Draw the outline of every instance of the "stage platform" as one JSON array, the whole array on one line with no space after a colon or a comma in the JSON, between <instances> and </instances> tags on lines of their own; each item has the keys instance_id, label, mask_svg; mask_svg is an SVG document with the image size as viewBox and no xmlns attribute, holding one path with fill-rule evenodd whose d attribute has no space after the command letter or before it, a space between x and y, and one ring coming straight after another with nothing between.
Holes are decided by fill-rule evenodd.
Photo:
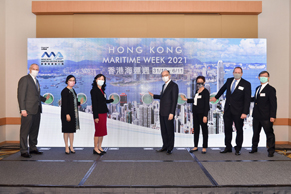
<instances>
[{"instance_id":1,"label":"stage platform","mask_svg":"<svg viewBox=\"0 0 291 194\"><path fill-rule=\"evenodd\" d=\"M234 153L219 154L221 148L208 148L207 154L201 154L201 149L193 154L189 153L190 148L175 148L172 155L166 155L166 152L159 153L154 150L158 148L106 148L107 154L101 156L93 155L93 148L75 148L76 154L65 155L64 148L51 147L53 148L39 148L45 153L42 155L35 155L31 158L27 159L21 157L19 152L7 157L0 161L0 193L17 193L21 191L36 193L169 193L272 193L291 193L291 159L277 153L271 158L267 157L267 152L266 148L259 148L259 153L249 154L249 148L243 148L240 156L235 156Z\"/></svg>"}]
</instances>

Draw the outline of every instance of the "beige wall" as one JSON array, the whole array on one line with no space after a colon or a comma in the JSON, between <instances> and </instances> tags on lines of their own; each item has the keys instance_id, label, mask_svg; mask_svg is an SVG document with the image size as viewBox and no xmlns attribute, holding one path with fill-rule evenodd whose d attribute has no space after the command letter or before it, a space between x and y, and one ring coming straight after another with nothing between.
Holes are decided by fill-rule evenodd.
<instances>
[{"instance_id":1,"label":"beige wall","mask_svg":"<svg viewBox=\"0 0 291 194\"><path fill-rule=\"evenodd\" d=\"M1 68L0 75L0 89L1 91L5 91L5 1L0 1L0 70ZM5 116L5 95L0 95L0 104L0 118L6 117ZM6 135L6 131L4 126L0 126L0 142L5 141Z\"/></svg>"},{"instance_id":2,"label":"beige wall","mask_svg":"<svg viewBox=\"0 0 291 194\"><path fill-rule=\"evenodd\" d=\"M26 44L27 38L32 38L36 37L36 16L31 13L31 0L2 0L0 3L0 51L4 49L5 57L0 54L0 59L1 69L5 69L6 78L3 74L1 70L0 75L0 90L4 92L4 97L0 95L0 118L5 117L19 117L16 94L17 83L20 77L26 74ZM291 118L291 104L289 101L291 94L290 88L291 84L290 76L291 72L290 65L291 61L290 57L291 53L290 49L291 45L290 38L291 34L290 21L291 21L290 14L291 6L289 0L262 0L263 4L263 12L258 17L258 38L267 38L268 42L268 70L271 75L271 79L270 84L277 88L278 104L278 118ZM4 134L6 141L19 140L19 126L16 125L6 126L7 127L0 126L0 143ZM276 141L291 141L291 127L285 126L275 126ZM3 35L2 26L5 26L5 35ZM2 41L5 36L5 45L3 46ZM5 7L5 12L2 11L3 7ZM5 62L3 68L3 59ZM5 128L6 135L3 132ZM3 25L3 20L5 20Z\"/></svg>"}]
</instances>

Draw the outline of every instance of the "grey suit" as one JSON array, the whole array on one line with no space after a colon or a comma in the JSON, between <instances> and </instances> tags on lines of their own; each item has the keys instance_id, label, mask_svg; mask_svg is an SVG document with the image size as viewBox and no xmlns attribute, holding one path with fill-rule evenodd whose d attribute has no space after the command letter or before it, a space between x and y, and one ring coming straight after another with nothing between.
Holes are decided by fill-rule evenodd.
<instances>
[{"instance_id":1,"label":"grey suit","mask_svg":"<svg viewBox=\"0 0 291 194\"><path fill-rule=\"evenodd\" d=\"M20 139L20 153L24 153L28 152L27 139L29 135L29 141L30 151L37 150L36 146L37 144L37 140L39 128L40 120L40 113L42 112L41 101L43 102L47 99L40 95L40 89L39 84L36 78L37 85L34 81L31 75L27 74L29 75L24 76L19 80L18 85L18 90L17 94L20 111L25 110L27 111L28 116L26 117L21 116Z\"/></svg>"}]
</instances>

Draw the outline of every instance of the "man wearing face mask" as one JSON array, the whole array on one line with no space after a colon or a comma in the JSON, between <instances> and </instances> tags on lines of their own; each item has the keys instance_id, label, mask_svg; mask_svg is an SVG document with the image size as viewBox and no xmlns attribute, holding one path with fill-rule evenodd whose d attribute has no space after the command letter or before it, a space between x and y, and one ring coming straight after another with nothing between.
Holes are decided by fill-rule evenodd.
<instances>
[{"instance_id":1,"label":"man wearing face mask","mask_svg":"<svg viewBox=\"0 0 291 194\"><path fill-rule=\"evenodd\" d=\"M21 156L26 158L30 158L32 156L29 154L43 154L36 148L40 121L40 114L42 111L42 107L41 102L45 102L47 99L40 95L40 88L39 83L36 77L39 71L39 66L36 64L32 64L29 69L30 73L28 75L24 76L19 80L18 85L18 91L17 95L21 116L20 139L20 148ZM27 139L29 136L29 152L28 150Z\"/></svg>"},{"instance_id":2,"label":"man wearing face mask","mask_svg":"<svg viewBox=\"0 0 291 194\"><path fill-rule=\"evenodd\" d=\"M160 94L161 95L154 95L153 93L149 92L150 95L155 99L160 99L160 117L161 133L163 141L163 145L161 149L155 151L159 152L163 152L166 151L168 155L172 154L172 151L174 147L174 120L173 120L175 113L178 98L179 88L178 90L178 85L171 80L171 76L169 71L167 70L166 70L161 73L162 79L165 83Z\"/></svg>"},{"instance_id":3,"label":"man wearing face mask","mask_svg":"<svg viewBox=\"0 0 291 194\"><path fill-rule=\"evenodd\" d=\"M234 122L237 131L235 151L235 155L241 155L240 151L242 146L243 140L243 123L245 119L249 113L249 109L251 98L251 85L249 82L242 78L243 71L241 67L236 67L233 71L233 78L228 78L226 82L218 92L216 96L209 100L215 102L226 90L226 99L223 118L225 127L225 149L219 153L232 152L232 147L231 143L232 139L232 126Z\"/></svg>"},{"instance_id":4,"label":"man wearing face mask","mask_svg":"<svg viewBox=\"0 0 291 194\"><path fill-rule=\"evenodd\" d=\"M257 152L259 140L259 136L262 128L263 127L267 138L268 156L273 158L275 150L275 137L273 128L273 124L275 120L276 116L277 106L276 89L269 84L269 74L267 71L263 71L259 74L259 78L261 85L256 88L255 96L251 99L254 103L253 114L252 112L253 120L253 131L252 146L252 150L248 153L253 153Z\"/></svg>"}]
</instances>

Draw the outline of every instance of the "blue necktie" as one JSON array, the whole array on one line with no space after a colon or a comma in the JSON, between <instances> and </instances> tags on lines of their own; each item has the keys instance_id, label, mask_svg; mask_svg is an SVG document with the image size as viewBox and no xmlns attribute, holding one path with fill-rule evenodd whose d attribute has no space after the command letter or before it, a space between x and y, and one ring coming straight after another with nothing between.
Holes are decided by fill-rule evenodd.
<instances>
[{"instance_id":1,"label":"blue necktie","mask_svg":"<svg viewBox=\"0 0 291 194\"><path fill-rule=\"evenodd\" d=\"M233 84L231 90L231 92L232 94L235 89L237 80L235 80Z\"/></svg>"}]
</instances>

